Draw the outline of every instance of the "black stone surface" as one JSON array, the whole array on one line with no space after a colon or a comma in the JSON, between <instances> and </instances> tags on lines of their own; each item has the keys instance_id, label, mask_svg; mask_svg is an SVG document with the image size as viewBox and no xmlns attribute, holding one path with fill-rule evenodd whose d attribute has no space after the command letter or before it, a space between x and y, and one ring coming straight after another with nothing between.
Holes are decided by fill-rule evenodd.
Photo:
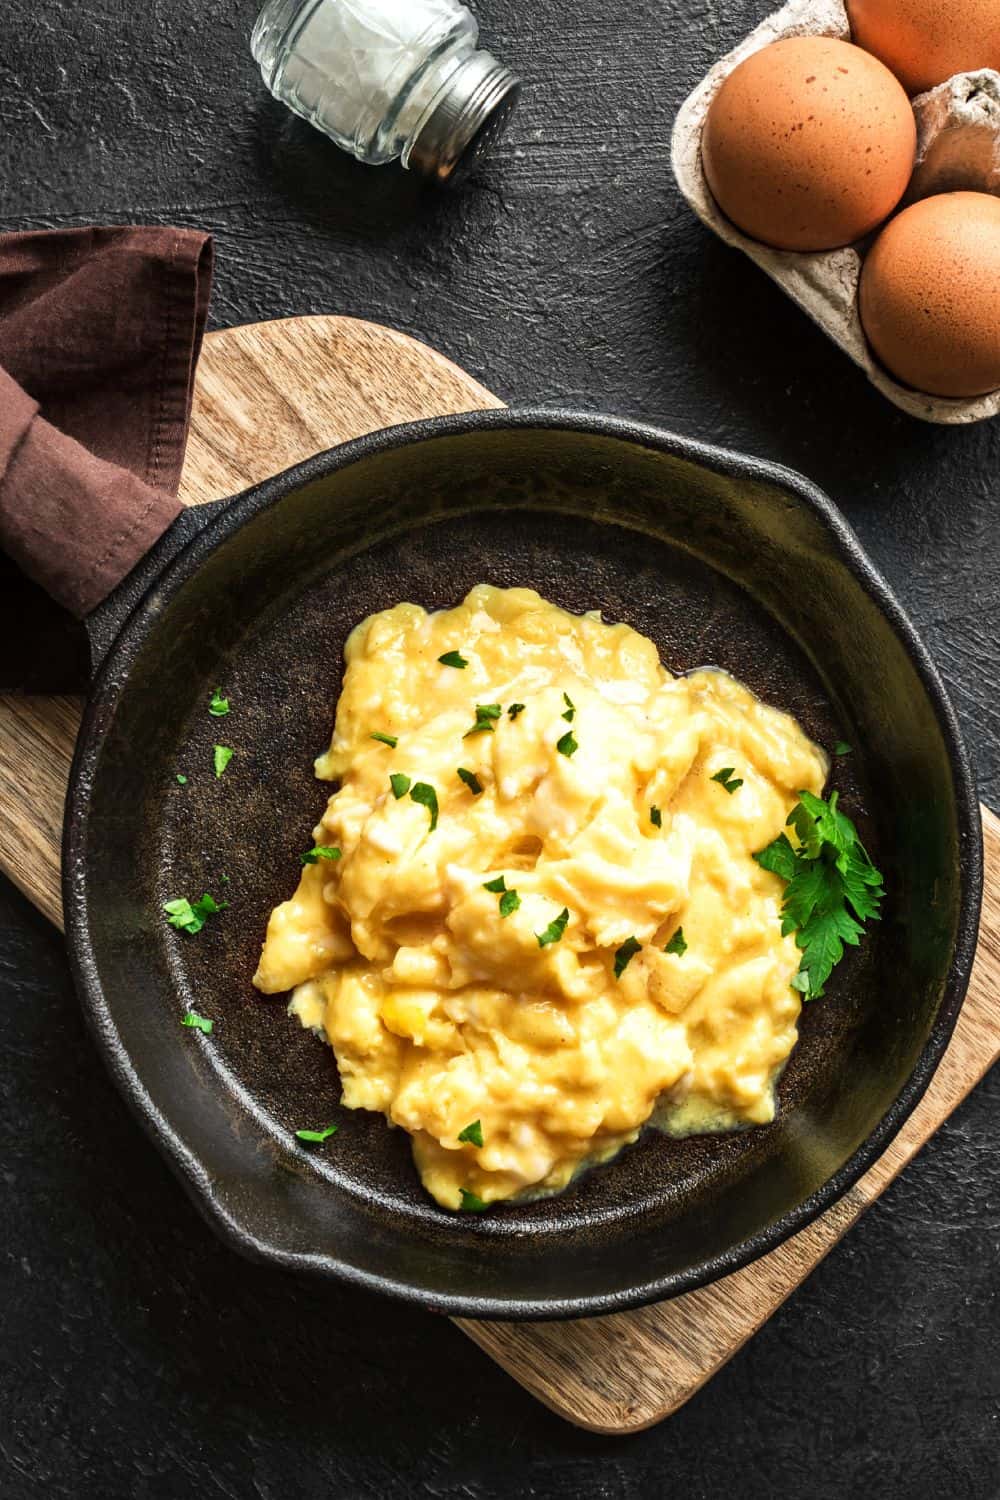
<instances>
[{"instance_id":1,"label":"black stone surface","mask_svg":"<svg viewBox=\"0 0 1000 1500\"><path fill-rule=\"evenodd\" d=\"M156 0L130 8L113 1L7 0L0 58L0 228L124 220L203 225L219 236L214 324L322 310L380 319L429 340L507 398L623 411L800 466L841 504L921 628L948 681L978 766L984 800L1000 805L998 423L963 430L927 427L899 414L751 264L711 239L679 202L667 161L672 115L691 85L764 13L765 5L734 1L479 0L486 40L529 82L513 127L477 181L449 198L426 191L397 169L361 169L267 99L246 48L255 5L244 0ZM538 1407L446 1322L242 1263L213 1239L119 1102L82 1030L59 939L9 886L0 891L0 1143L0 1494L6 1500L188 1497L529 1497L764 1496L995 1497L1000 1495L1000 1365L997 1358L1000 1165L994 1139L1000 1080L983 1084L899 1182L740 1356L670 1422L642 1436L609 1440L576 1432Z\"/></svg>"}]
</instances>

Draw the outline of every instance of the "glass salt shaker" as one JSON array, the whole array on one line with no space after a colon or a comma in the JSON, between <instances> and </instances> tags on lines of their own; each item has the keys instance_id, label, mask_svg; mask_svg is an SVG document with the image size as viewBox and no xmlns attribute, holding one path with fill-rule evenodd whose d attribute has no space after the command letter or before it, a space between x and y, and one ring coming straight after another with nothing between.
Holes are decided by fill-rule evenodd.
<instances>
[{"instance_id":1,"label":"glass salt shaker","mask_svg":"<svg viewBox=\"0 0 1000 1500\"><path fill-rule=\"evenodd\" d=\"M282 102L360 160L375 166L401 157L402 164L440 181L449 180L504 129L522 88L517 76L488 52L477 48L478 22L461 0L267 0L256 21L250 46L269 90Z\"/></svg>"}]
</instances>

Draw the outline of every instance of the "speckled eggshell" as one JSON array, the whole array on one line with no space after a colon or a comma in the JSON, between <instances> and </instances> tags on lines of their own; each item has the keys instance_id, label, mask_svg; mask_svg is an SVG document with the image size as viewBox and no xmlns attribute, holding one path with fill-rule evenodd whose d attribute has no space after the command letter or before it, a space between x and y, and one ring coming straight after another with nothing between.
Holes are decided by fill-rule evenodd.
<instances>
[{"instance_id":1,"label":"speckled eggshell","mask_svg":"<svg viewBox=\"0 0 1000 1500\"><path fill-rule=\"evenodd\" d=\"M859 308L863 328L874 353L895 377L924 392L949 397L976 397L1000 388L1000 199L983 193L957 192L926 198L905 209L880 235L865 260L860 281Z\"/></svg>"},{"instance_id":2,"label":"speckled eggshell","mask_svg":"<svg viewBox=\"0 0 1000 1500\"><path fill-rule=\"evenodd\" d=\"M892 212L906 187L914 161L916 134L912 109L901 85L877 59L853 45L831 37L811 35L780 40L751 55L726 78L712 102L703 134L702 153L707 181L721 209L743 232L771 246L794 251L819 251L844 246L865 236Z\"/></svg>"},{"instance_id":3,"label":"speckled eggshell","mask_svg":"<svg viewBox=\"0 0 1000 1500\"><path fill-rule=\"evenodd\" d=\"M879 58L901 81L910 94L917 94L940 84L956 73L985 68L1000 69L1000 0L847 0L846 5L853 41Z\"/></svg>"}]
</instances>

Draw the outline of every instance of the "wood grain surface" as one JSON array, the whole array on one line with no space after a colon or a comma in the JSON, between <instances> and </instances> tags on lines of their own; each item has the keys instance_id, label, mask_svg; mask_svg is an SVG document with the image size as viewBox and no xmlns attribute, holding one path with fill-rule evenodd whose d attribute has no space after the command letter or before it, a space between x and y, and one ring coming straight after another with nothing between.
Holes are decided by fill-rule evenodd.
<instances>
[{"instance_id":1,"label":"wood grain surface","mask_svg":"<svg viewBox=\"0 0 1000 1500\"><path fill-rule=\"evenodd\" d=\"M890 1148L850 1193L817 1221L764 1259L708 1288L635 1312L575 1322L512 1325L459 1322L458 1326L535 1396L564 1418L595 1431L621 1434L651 1425L673 1412L726 1363L803 1280L1000 1056L1000 821L984 809L988 885L978 957L969 995L949 1050L923 1101ZM504 403L426 345L384 328L340 317L311 317L251 325L208 335L201 357L181 494L185 503L196 504L237 492L315 452L379 427L438 414L498 406ZM59 852L62 808L81 705L74 699L0 699L0 867L53 922L60 923Z\"/></svg>"}]
</instances>

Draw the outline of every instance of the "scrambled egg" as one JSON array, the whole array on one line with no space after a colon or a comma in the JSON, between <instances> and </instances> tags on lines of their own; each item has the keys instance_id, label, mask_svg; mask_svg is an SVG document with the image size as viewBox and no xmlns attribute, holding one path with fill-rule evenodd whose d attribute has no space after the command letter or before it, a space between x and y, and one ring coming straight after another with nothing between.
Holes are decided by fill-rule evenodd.
<instances>
[{"instance_id":1,"label":"scrambled egg","mask_svg":"<svg viewBox=\"0 0 1000 1500\"><path fill-rule=\"evenodd\" d=\"M346 1106L378 1111L411 1134L416 1164L429 1194L448 1209L560 1190L583 1165L610 1158L651 1120L681 1134L771 1121L777 1072L795 1044L800 998L790 984L801 955L780 929L781 882L750 857L778 836L801 788L821 792L828 764L794 721L718 670L672 678L650 641L625 625L568 614L529 591L480 585L457 608L433 614L405 603L372 616L352 631L331 749L316 762L320 778L337 781L295 896L273 910L255 983L265 994L295 989L291 1008L304 1025L322 1030L336 1053Z\"/></svg>"}]
</instances>

